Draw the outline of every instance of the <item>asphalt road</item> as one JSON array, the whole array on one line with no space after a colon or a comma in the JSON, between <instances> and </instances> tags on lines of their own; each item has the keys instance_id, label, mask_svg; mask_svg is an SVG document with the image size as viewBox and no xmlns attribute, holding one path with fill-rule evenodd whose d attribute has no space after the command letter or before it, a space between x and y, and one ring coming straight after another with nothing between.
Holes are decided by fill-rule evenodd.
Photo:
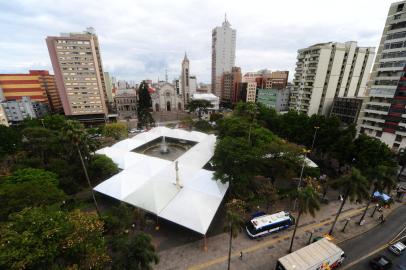
<instances>
[{"instance_id":1,"label":"asphalt road","mask_svg":"<svg viewBox=\"0 0 406 270\"><path fill-rule=\"evenodd\" d=\"M406 205L402 205L391 213L389 217L387 217L385 223L376 227L364 234L350 240L346 241L338 245L343 249L347 256L347 257L343 264L342 269L363 270L371 269L369 265L369 260L378 255L383 254L392 260L394 266L398 264L403 265L404 268L399 268L393 267L392 269L406 270L406 252L399 257L397 257L388 251L385 245L395 237L406 225ZM378 250L379 252L373 253ZM355 262L357 264L351 264Z\"/></svg>"}]
</instances>

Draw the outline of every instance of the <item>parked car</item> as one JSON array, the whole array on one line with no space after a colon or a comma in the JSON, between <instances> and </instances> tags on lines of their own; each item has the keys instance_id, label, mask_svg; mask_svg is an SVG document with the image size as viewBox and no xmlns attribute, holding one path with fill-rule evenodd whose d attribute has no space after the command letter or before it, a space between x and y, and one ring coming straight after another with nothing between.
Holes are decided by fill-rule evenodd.
<instances>
[{"instance_id":1,"label":"parked car","mask_svg":"<svg viewBox=\"0 0 406 270\"><path fill-rule=\"evenodd\" d=\"M384 270L389 269L392 267L392 263L390 259L383 255L378 255L380 256L374 257L370 262L370 267L371 265L372 269L379 270Z\"/></svg>"},{"instance_id":2,"label":"parked car","mask_svg":"<svg viewBox=\"0 0 406 270\"><path fill-rule=\"evenodd\" d=\"M391 245L388 247L389 251L390 251L396 255L398 255L398 256L402 254L406 249L406 245L405 245L401 242L400 241L396 243Z\"/></svg>"}]
</instances>

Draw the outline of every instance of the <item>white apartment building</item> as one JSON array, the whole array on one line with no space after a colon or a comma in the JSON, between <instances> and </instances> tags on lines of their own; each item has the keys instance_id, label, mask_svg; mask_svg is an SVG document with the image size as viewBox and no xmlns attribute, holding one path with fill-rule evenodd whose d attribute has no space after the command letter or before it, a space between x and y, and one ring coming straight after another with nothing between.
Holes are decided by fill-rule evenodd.
<instances>
[{"instance_id":1,"label":"white apartment building","mask_svg":"<svg viewBox=\"0 0 406 270\"><path fill-rule=\"evenodd\" d=\"M359 132L379 139L395 150L406 147L406 78L405 74L406 56L406 11L405 7L406 1L402 1L391 4L373 67L369 84L368 94L368 100L364 102L364 105L359 117L357 127Z\"/></svg>"},{"instance_id":2,"label":"white apartment building","mask_svg":"<svg viewBox=\"0 0 406 270\"><path fill-rule=\"evenodd\" d=\"M226 17L224 22L223 22L221 27L217 27L212 30L212 91L216 96L221 97L222 81L222 76L224 72L231 72L233 66L235 66L235 60L236 38L236 30L232 29L231 24L227 21Z\"/></svg>"},{"instance_id":3,"label":"white apartment building","mask_svg":"<svg viewBox=\"0 0 406 270\"><path fill-rule=\"evenodd\" d=\"M80 118L82 121L104 121L107 111L106 102L108 99L101 59L99 42L93 28L89 28L82 33L73 33L61 34L61 36L49 37L46 40L53 68L55 75L55 79L62 103L65 115L74 116L85 116Z\"/></svg>"},{"instance_id":4,"label":"white apartment building","mask_svg":"<svg viewBox=\"0 0 406 270\"><path fill-rule=\"evenodd\" d=\"M332 42L316 44L307 48L298 50L297 60L293 84L294 84L290 99L289 109L296 110L309 115L318 114L328 115L331 109L334 97L360 97L365 95L368 78L372 64L375 51L373 47L358 47L356 41L351 41L343 43Z\"/></svg>"}]
</instances>

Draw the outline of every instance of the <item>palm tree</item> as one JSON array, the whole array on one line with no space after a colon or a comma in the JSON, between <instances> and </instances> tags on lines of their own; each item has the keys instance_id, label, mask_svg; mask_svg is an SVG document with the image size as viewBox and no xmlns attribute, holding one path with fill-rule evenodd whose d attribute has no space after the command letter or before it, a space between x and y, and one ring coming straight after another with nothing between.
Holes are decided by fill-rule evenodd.
<instances>
[{"instance_id":1,"label":"palm tree","mask_svg":"<svg viewBox=\"0 0 406 270\"><path fill-rule=\"evenodd\" d=\"M65 125L63 128L63 134L75 147L81 162L82 168L89 187L90 188L95 207L97 213L100 218L101 216L98 205L93 188L91 184L90 180L81 151L81 147L87 147L86 142L88 137L82 125L78 121L67 120Z\"/></svg>"},{"instance_id":2,"label":"palm tree","mask_svg":"<svg viewBox=\"0 0 406 270\"><path fill-rule=\"evenodd\" d=\"M315 216L315 212L320 209L319 195L318 194L314 188L310 186L306 186L306 187L295 190L291 195L292 198L297 199L298 203L298 215L296 219L295 226L291 240L289 251L290 254L292 252L293 244L297 229L299 225L300 218L303 213L310 213L313 217Z\"/></svg>"},{"instance_id":3,"label":"palm tree","mask_svg":"<svg viewBox=\"0 0 406 270\"><path fill-rule=\"evenodd\" d=\"M231 257L232 239L238 236L239 233L244 223L244 218L243 218L245 211L245 202L241 200L235 199L232 200L226 204L226 210L225 229L229 231L229 242L228 265L228 270L230 269Z\"/></svg>"},{"instance_id":4,"label":"palm tree","mask_svg":"<svg viewBox=\"0 0 406 270\"><path fill-rule=\"evenodd\" d=\"M342 202L336 215L335 219L329 232L330 236L332 234L337 221L348 198L352 201L356 200L361 201L369 196L369 192L368 187L369 185L367 180L361 173L358 169L352 168L350 172L342 176L334 181L332 181L332 185L336 187L341 187L344 191L344 196Z\"/></svg>"},{"instance_id":5,"label":"palm tree","mask_svg":"<svg viewBox=\"0 0 406 270\"><path fill-rule=\"evenodd\" d=\"M400 177L406 165L406 152L405 148L401 148L403 149L399 149L398 155L398 159L401 166L402 166L397 176L397 179L399 182L400 178Z\"/></svg>"},{"instance_id":6,"label":"palm tree","mask_svg":"<svg viewBox=\"0 0 406 270\"><path fill-rule=\"evenodd\" d=\"M385 189L390 190L394 187L396 183L395 176L396 172L394 167L383 165L379 165L379 166L372 168L369 174L370 175L375 178L374 179L370 184L370 186L373 186L372 192L370 196L367 204L361 217L359 221L359 225L363 221L370 204L372 202L373 196L373 195L376 191L383 192ZM368 189L371 190L371 188Z\"/></svg>"}]
</instances>

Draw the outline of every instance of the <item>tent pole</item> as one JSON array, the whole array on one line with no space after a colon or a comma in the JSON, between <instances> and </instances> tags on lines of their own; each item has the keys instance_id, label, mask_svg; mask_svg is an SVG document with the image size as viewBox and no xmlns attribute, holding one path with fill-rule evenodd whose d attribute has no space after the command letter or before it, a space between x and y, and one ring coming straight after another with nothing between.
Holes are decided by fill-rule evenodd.
<instances>
[{"instance_id":1,"label":"tent pole","mask_svg":"<svg viewBox=\"0 0 406 270\"><path fill-rule=\"evenodd\" d=\"M206 233L204 236L204 247L203 248L206 253L208 249L207 246L207 242Z\"/></svg>"},{"instance_id":2,"label":"tent pole","mask_svg":"<svg viewBox=\"0 0 406 270\"><path fill-rule=\"evenodd\" d=\"M159 231L158 230L160 229L159 222L159 218L157 214L156 219L156 223L155 230Z\"/></svg>"}]
</instances>

